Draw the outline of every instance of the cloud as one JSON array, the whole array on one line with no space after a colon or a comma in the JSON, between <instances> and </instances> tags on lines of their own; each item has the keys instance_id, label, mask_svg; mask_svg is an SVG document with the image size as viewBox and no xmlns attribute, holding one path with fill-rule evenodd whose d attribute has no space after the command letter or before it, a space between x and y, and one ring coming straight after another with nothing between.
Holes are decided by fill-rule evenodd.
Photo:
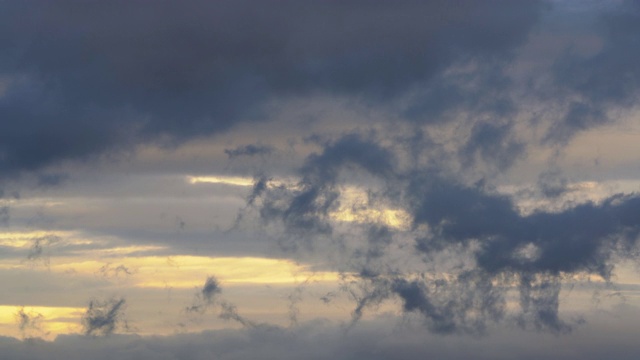
<instances>
[{"instance_id":1,"label":"cloud","mask_svg":"<svg viewBox=\"0 0 640 360\"><path fill-rule=\"evenodd\" d=\"M300 171L301 179L294 191L289 191L287 185L282 185L271 187L265 187L265 179L258 179L249 198L249 206L253 203L257 197L261 195L261 201L259 213L263 221L282 220L286 231L292 234L331 234L332 228L329 217L330 212L337 209L339 190L337 186L340 168L353 166L373 175L384 176L392 174L394 165L394 153L359 134L351 133L324 145L322 154L310 154ZM301 244L293 243L288 245L296 247Z\"/></svg>"},{"instance_id":2,"label":"cloud","mask_svg":"<svg viewBox=\"0 0 640 360\"><path fill-rule=\"evenodd\" d=\"M203 288L201 292L203 299L210 303L213 301L215 296L221 292L220 286L216 278L212 276L208 276L206 280Z\"/></svg>"},{"instance_id":3,"label":"cloud","mask_svg":"<svg viewBox=\"0 0 640 360\"><path fill-rule=\"evenodd\" d=\"M41 326L44 319L43 315L39 313L34 311L26 312L23 306L18 311L15 315L19 329L23 339L29 338L40 335L44 334Z\"/></svg>"},{"instance_id":4,"label":"cloud","mask_svg":"<svg viewBox=\"0 0 640 360\"><path fill-rule=\"evenodd\" d=\"M222 290L218 280L213 276L208 276L204 285L198 294L196 294L192 305L188 306L185 310L188 314L193 314L204 315L207 310L214 307L220 309L218 317L224 320L237 322L244 327L254 328L258 326L270 326L265 324L259 324L246 318L238 313L236 305L223 298L220 297Z\"/></svg>"},{"instance_id":5,"label":"cloud","mask_svg":"<svg viewBox=\"0 0 640 360\"><path fill-rule=\"evenodd\" d=\"M124 318L124 312L125 298L111 298L113 299L101 300L91 300L82 319L85 335L100 336L107 336L112 334L121 326L127 327L126 321Z\"/></svg>"},{"instance_id":6,"label":"cloud","mask_svg":"<svg viewBox=\"0 0 640 360\"><path fill-rule=\"evenodd\" d=\"M270 118L264 106L269 101L326 94L362 99L372 104L394 101L419 87L426 87L452 65L472 61L487 62L503 58L524 41L543 9L542 1L462 1L454 5L447 1L403 1L399 3L374 2L363 5L356 1L341 2L287 1L275 6L258 1L228 1L213 3L195 0L177 3L163 1L150 8L142 4L122 1L79 6L71 1L2 4L0 33L13 35L0 39L0 72L3 76L1 117L13 120L3 122L0 129L0 168L5 176L28 170L36 170L62 160L87 158L118 148L127 149L141 141L178 141L229 130L238 122Z\"/></svg>"},{"instance_id":7,"label":"cloud","mask_svg":"<svg viewBox=\"0 0 640 360\"><path fill-rule=\"evenodd\" d=\"M575 51L568 51L557 63L553 71L554 80L553 89L559 94L565 105L565 114L553 124L547 135L547 140L564 143L576 133L597 126L606 124L616 120L616 114L634 107L640 87L640 52L634 34L640 31L640 7L636 1L621 1L615 6L607 7L596 15L595 26L592 22L589 29L581 29L586 33L594 33L602 43L597 50L586 54Z\"/></svg>"},{"instance_id":8,"label":"cloud","mask_svg":"<svg viewBox=\"0 0 640 360\"><path fill-rule=\"evenodd\" d=\"M10 217L10 207L8 206L1 206L0 209L0 224L5 225L6 225L9 223Z\"/></svg>"},{"instance_id":9,"label":"cloud","mask_svg":"<svg viewBox=\"0 0 640 360\"><path fill-rule=\"evenodd\" d=\"M27 256L27 260L34 262L34 263L42 259L43 264L48 267L50 263L50 254L49 250L50 246L54 245L62 240L62 238L56 235L49 234L41 237L37 237L31 240L33 241L32 245L29 249Z\"/></svg>"},{"instance_id":10,"label":"cloud","mask_svg":"<svg viewBox=\"0 0 640 360\"><path fill-rule=\"evenodd\" d=\"M108 263L99 268L97 272L106 278L120 278L120 276L129 276L135 274L132 270L122 264L114 266L110 263Z\"/></svg>"},{"instance_id":11,"label":"cloud","mask_svg":"<svg viewBox=\"0 0 640 360\"><path fill-rule=\"evenodd\" d=\"M178 358L255 358L256 354L278 357L412 358L429 352L419 344L363 335L359 343L333 337L335 333L366 334L367 312L393 303L403 319L420 323L419 334L433 340L432 334L486 335L503 325L527 331L561 334L580 331L581 318L562 311L564 284L582 276L611 282L621 259L637 260L640 225L640 196L636 193L610 195L597 201L562 202L570 190L568 170L555 162L538 174L540 144L554 146L556 159L576 134L621 119L634 109L638 92L637 3L627 2L587 9L590 16L579 19L562 4L539 1L456 1L344 2L283 1L276 5L259 1L158 1L153 7L120 0L89 5L66 1L0 4L0 35L0 61L0 117L11 120L0 123L0 183L31 171L39 195L73 175L74 165L66 161L91 159L154 144L166 155L190 140L237 130L238 139L212 138L216 155L271 162L252 179L225 175L180 177L155 185L145 176L138 187L111 185L108 191L93 188L67 189L65 201L44 209L52 227L85 230L87 235L116 235L117 239L95 244L63 245L64 256L117 245L124 256L224 253L288 258L302 262L296 271L337 271L341 275L337 289L322 289L321 302L338 307L341 294L353 301L351 318L337 331L305 325L301 320L303 287L297 287L286 297L291 328L301 328L302 334L262 322L251 311L239 312L213 275L182 303L187 316L204 318L210 312L245 329L239 332L215 333L230 342L213 349L208 343L192 348L179 342L206 336L167 337L174 349L155 338L116 336L101 340L66 337L41 345L64 353L70 345L106 353L136 351L113 344L140 345L140 359L149 354ZM126 326L124 297L91 302L82 320L85 335L113 335ZM577 52L567 43L538 65L530 66L531 36L557 35L554 24L566 22L573 36L593 36L599 45ZM499 191L501 185L524 175L518 165L527 160L540 194L556 206L524 212L515 195ZM212 217L229 218L243 191L247 198L231 231L212 230ZM33 261L45 259L53 238L35 238L26 258ZM132 274L131 266L106 264L98 271L108 278ZM305 106L325 101L341 108L330 116ZM278 164L269 156L289 143L292 157ZM178 212L158 208L174 206L176 197L195 199ZM33 226L25 214L35 206L16 207L20 225ZM156 210L169 214L182 214L159 225ZM119 246L139 242L163 242L164 247ZM9 223L9 206L0 207L0 223ZM326 349L311 341L316 330L328 344ZM176 158L203 153L199 143ZM149 171L142 160L133 158L134 171ZM169 195L163 191L174 182L185 185ZM162 191L161 202L138 201ZM103 201L114 192L130 200ZM38 316L22 315L25 328ZM300 159L291 182L289 166ZM234 345L255 339L246 350ZM265 121L273 121L275 130L266 131ZM82 190L94 200L77 197ZM163 286L162 279L145 286ZM172 169L192 169L181 163Z\"/></svg>"},{"instance_id":12,"label":"cloud","mask_svg":"<svg viewBox=\"0 0 640 360\"><path fill-rule=\"evenodd\" d=\"M254 328L258 326L256 323L239 314L236 306L226 301L222 301L220 304L221 310L219 316L221 319L234 321L242 325L243 327Z\"/></svg>"},{"instance_id":13,"label":"cloud","mask_svg":"<svg viewBox=\"0 0 640 360\"><path fill-rule=\"evenodd\" d=\"M619 317L619 328L608 328L605 320L601 317L595 320L599 326L586 330L571 337L551 337L540 334L527 333L516 329L504 330L497 336L474 339L467 337L449 337L435 336L408 324L400 324L391 318L382 318L362 323L361 327L346 334L330 323L316 322L303 323L294 330L272 327L245 328L238 330L222 330L157 337L146 337L134 335L115 335L105 338L96 338L73 335L59 336L54 342L36 341L19 341L15 339L0 338L0 349L7 358L18 359L77 360L89 356L93 359L102 360L117 358L146 360L151 359L201 360L214 358L223 360L268 358L287 359L365 359L380 360L392 358L407 360L430 358L453 359L506 359L511 357L545 359L600 359L610 354L619 359L633 359L638 350L633 321L636 311L627 309L615 312Z\"/></svg>"},{"instance_id":14,"label":"cloud","mask_svg":"<svg viewBox=\"0 0 640 360\"><path fill-rule=\"evenodd\" d=\"M470 136L466 143L460 150L460 155L462 159L462 163L467 166L471 166L476 162L476 158L480 158L487 163L495 165L499 170L505 170L511 167L517 159L523 157L525 150L525 146L523 143L513 139L512 128L512 124L508 124L498 125L484 122L486 123L477 123L472 127Z\"/></svg>"},{"instance_id":15,"label":"cloud","mask_svg":"<svg viewBox=\"0 0 640 360\"><path fill-rule=\"evenodd\" d=\"M441 169L403 164L395 159L407 158L404 148L382 146L384 139L348 134L323 144L319 152L309 156L299 170L300 182L293 186L265 187L258 181L261 191L251 193L249 203L291 256L308 260L331 257L332 265L354 281L344 286L355 302L352 325L359 321L365 311L389 299L400 298L404 312L421 314L427 327L436 333L483 333L490 324L505 321L526 328L560 333L569 331L575 322L562 319L559 313L561 283L563 279L588 274L610 280L618 257L634 257L640 232L640 197L636 194L616 194L600 201L574 204L555 212L539 210L527 215L521 213L510 195L499 193L482 181L467 185ZM411 225L410 229L383 227L374 220L365 220L360 224L342 228L328 215L344 198L345 186L357 173L364 173L369 181L363 184L371 201L363 206L372 208L392 204L407 212ZM507 298L517 292L519 311L507 311ZM401 255L410 259L404 262L392 261Z\"/></svg>"},{"instance_id":16,"label":"cloud","mask_svg":"<svg viewBox=\"0 0 640 360\"><path fill-rule=\"evenodd\" d=\"M189 306L185 309L187 313L198 313L202 314L210 307L216 305L218 296L222 291L219 282L216 277L212 276L208 276L202 288L199 292L195 294L193 304Z\"/></svg>"},{"instance_id":17,"label":"cloud","mask_svg":"<svg viewBox=\"0 0 640 360\"><path fill-rule=\"evenodd\" d=\"M227 156L231 159L241 156L270 155L274 150L271 146L259 145L248 144L250 145L240 146L233 149L225 149L224 151Z\"/></svg>"}]
</instances>

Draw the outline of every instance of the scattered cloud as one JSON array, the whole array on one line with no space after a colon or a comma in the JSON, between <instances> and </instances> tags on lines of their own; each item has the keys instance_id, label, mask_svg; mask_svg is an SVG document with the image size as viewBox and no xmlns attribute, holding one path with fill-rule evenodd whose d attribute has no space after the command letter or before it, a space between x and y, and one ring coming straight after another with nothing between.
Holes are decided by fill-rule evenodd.
<instances>
[{"instance_id":1,"label":"scattered cloud","mask_svg":"<svg viewBox=\"0 0 640 360\"><path fill-rule=\"evenodd\" d=\"M124 315L125 298L112 298L105 300L91 300L82 319L82 323L84 327L84 334L94 336L107 336L113 334L117 329L121 327L126 329L127 325Z\"/></svg>"}]
</instances>

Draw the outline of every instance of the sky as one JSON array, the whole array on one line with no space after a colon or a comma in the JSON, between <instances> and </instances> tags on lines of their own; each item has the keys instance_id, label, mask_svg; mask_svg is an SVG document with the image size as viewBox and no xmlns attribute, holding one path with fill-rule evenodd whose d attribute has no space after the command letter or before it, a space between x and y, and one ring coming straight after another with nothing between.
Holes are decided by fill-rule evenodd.
<instances>
[{"instance_id":1,"label":"sky","mask_svg":"<svg viewBox=\"0 0 640 360\"><path fill-rule=\"evenodd\" d=\"M637 358L640 314L640 96L640 2L619 0L291 1L233 0L141 1L0 1L0 353L9 359L302 359L557 359Z\"/></svg>"}]
</instances>

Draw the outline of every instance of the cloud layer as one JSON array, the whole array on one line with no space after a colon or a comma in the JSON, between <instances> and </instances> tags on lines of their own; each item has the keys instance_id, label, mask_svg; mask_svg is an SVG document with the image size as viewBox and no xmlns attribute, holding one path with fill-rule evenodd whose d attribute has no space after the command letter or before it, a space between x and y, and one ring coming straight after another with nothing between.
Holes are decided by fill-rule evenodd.
<instances>
[{"instance_id":1,"label":"cloud layer","mask_svg":"<svg viewBox=\"0 0 640 360\"><path fill-rule=\"evenodd\" d=\"M389 358L501 356L498 351L514 340L520 348L504 350L504 357L552 356L527 342L558 343L548 333L582 341L601 330L582 326L592 318L605 327L606 318L577 312L603 288L630 305L613 313L636 314L625 291L637 291L637 272L623 281L617 277L640 257L640 209L638 160L631 154L637 148L640 47L638 40L640 8L635 1L589 2L557 1L279 1L161 1L149 2L115 1L41 1L0 3L0 198L1 254L0 281L8 280L3 308L15 322L0 322L0 329L26 340L3 339L0 347L19 358L67 358L95 351L95 357L196 359L201 358ZM615 347L614 342L575 349L588 358ZM50 343L32 337L53 337L81 323L83 336L61 335ZM616 330L628 349L634 346L624 336L631 327L622 322ZM196 334L167 334L213 328L228 329ZM573 286L584 287L576 298L570 297ZM166 334L163 338L120 333Z\"/></svg>"}]
</instances>

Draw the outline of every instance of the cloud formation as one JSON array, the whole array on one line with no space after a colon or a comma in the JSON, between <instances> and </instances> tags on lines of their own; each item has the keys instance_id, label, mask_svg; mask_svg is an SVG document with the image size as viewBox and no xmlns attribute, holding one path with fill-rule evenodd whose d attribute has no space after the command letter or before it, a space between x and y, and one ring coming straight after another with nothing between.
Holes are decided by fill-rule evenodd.
<instances>
[{"instance_id":1,"label":"cloud formation","mask_svg":"<svg viewBox=\"0 0 640 360\"><path fill-rule=\"evenodd\" d=\"M300 182L294 186L265 186L255 183L262 191L258 198L250 198L265 223L278 225L288 250L299 256L327 250L317 245L332 241L343 257L334 265L367 283L355 297L354 321L358 320L366 308L392 297L401 298L404 311L422 313L428 327L438 333L483 332L489 323L508 319L526 328L564 332L571 326L559 317L559 296L562 279L589 273L610 280L616 257L634 256L640 232L640 199L637 194L611 196L598 203L586 202L555 212L540 210L527 215L521 213L510 196L488 188L481 182L469 185L444 176L441 169L399 168L395 160L406 155L381 145L379 139L348 134L333 142L324 144L321 153L310 155L300 170ZM346 234L329 215L344 198L344 180L353 172L363 172L380 183L377 188L367 187L371 207L393 204L402 208L410 217L411 227L409 231L382 226L374 221L352 226ZM420 258L423 265L407 268L397 264L390 268L394 238L407 237L415 249L408 254ZM506 315L507 294L515 288L519 295L519 313ZM443 254L457 252L468 255L458 264L436 265ZM358 237L364 239L356 249L352 247Z\"/></svg>"},{"instance_id":2,"label":"cloud formation","mask_svg":"<svg viewBox=\"0 0 640 360\"><path fill-rule=\"evenodd\" d=\"M112 298L105 300L91 300L85 313L82 318L82 322L84 329L83 331L85 335L98 336L107 336L112 334L118 327L123 326L126 328L126 321L124 318L124 312L125 298Z\"/></svg>"},{"instance_id":3,"label":"cloud formation","mask_svg":"<svg viewBox=\"0 0 640 360\"><path fill-rule=\"evenodd\" d=\"M331 324L319 322L302 324L293 331L276 327L260 327L237 330L222 330L191 334L182 334L160 337L144 337L133 335L116 335L106 338L96 338L73 335L60 336L53 342L21 342L15 339L0 338L0 347L6 357L18 359L22 358L56 360L69 360L84 359L89 354L94 359L133 358L141 360L153 359L202 360L214 358L219 359L246 359L267 358L290 359L367 359L380 360L392 358L410 360L428 357L448 359L504 359L512 357L547 359L600 359L612 353L618 359L633 359L638 347L633 332L632 321L622 321L622 329L605 334L592 331L576 334L572 337L552 337L513 330L502 333L500 337L490 337L472 340L456 337L433 336L416 327L391 325L388 319L380 319L375 322L363 322L360 328L346 334ZM627 311L619 314L631 314Z\"/></svg>"},{"instance_id":4,"label":"cloud formation","mask_svg":"<svg viewBox=\"0 0 640 360\"><path fill-rule=\"evenodd\" d=\"M3 4L0 33L14 35L0 39L2 84L2 118L13 119L0 127L0 167L5 175L24 170L35 170L61 160L85 158L118 147L127 147L140 141L157 140L180 140L227 130L240 121L254 121L268 117L263 106L270 101L322 93L365 99L372 103L388 103L419 87L427 86L454 64L475 60L484 62L503 57L523 42L542 11L542 3L537 1L463 1L455 4L445 1L405 1L392 5L382 1L363 5L356 1L343 2L285 1L275 6L258 1L226 1L213 3L195 0L177 3L165 0L150 7L144 4L121 1L105 3L78 4L71 1Z\"/></svg>"},{"instance_id":5,"label":"cloud formation","mask_svg":"<svg viewBox=\"0 0 640 360\"><path fill-rule=\"evenodd\" d=\"M562 92L568 92L565 115L554 124L547 135L547 139L558 141L566 141L577 132L583 131L592 127L615 121L615 114L636 106L636 99L640 89L640 68L638 64L640 53L635 35L640 29L640 7L636 1L620 1L619 6L607 8L597 15L597 24L594 28L602 43L597 51L582 55L578 51L569 52L559 61L554 71L554 88Z\"/></svg>"},{"instance_id":6,"label":"cloud formation","mask_svg":"<svg viewBox=\"0 0 640 360\"><path fill-rule=\"evenodd\" d=\"M539 333L579 334L583 317L567 310L566 289L579 280L612 286L622 262L638 263L640 230L640 197L637 192L638 167L628 143L605 143L595 131L601 127L632 140L637 120L640 53L637 41L640 8L635 1L593 2L492 0L327 1L295 0L272 3L254 0L130 2L79 2L70 0L0 3L0 119L0 168L0 225L7 225L1 241L4 276L30 280L34 291L14 281L6 309L34 298L53 329L63 306L72 314L80 300L118 288L125 297L91 301L81 320L84 336L61 336L53 342L1 340L8 351L61 358L75 347L102 356L173 358L387 358L446 357L446 350L421 346L423 337L433 345L497 333L505 339L504 329L539 340ZM125 305L145 318L146 333L169 333L185 315L193 325L239 327L243 330L149 338L117 334L126 328ZM421 337L407 342L380 332L388 322L410 327ZM234 262L256 265L267 258L281 270L255 275L232 269ZM16 319L22 333L38 333L40 315L19 310ZM475 345L452 354L450 358L497 354ZM600 147L618 162L616 172L599 163ZM612 190L599 181L610 178L631 180L632 185ZM286 272L327 274L319 285ZM23 266L60 258L53 271ZM337 316L342 317L334 328L309 316ZM396 317L371 325L376 309ZM277 300L263 300L261 290L277 295ZM232 254L226 266L211 265ZM315 300L326 308L309 310Z\"/></svg>"},{"instance_id":7,"label":"cloud formation","mask_svg":"<svg viewBox=\"0 0 640 360\"><path fill-rule=\"evenodd\" d=\"M23 339L27 339L36 336L42 335L43 331L41 327L41 324L44 318L42 314L32 311L28 312L25 311L24 307L21 307L15 315L16 317L18 327Z\"/></svg>"}]
</instances>

